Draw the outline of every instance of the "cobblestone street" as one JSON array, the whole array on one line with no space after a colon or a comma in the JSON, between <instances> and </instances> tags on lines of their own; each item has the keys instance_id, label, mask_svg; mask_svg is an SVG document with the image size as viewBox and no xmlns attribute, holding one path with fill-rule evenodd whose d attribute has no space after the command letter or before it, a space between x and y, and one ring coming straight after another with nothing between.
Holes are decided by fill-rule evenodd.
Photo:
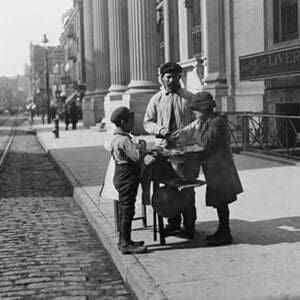
<instances>
[{"instance_id":1,"label":"cobblestone street","mask_svg":"<svg viewBox=\"0 0 300 300\"><path fill-rule=\"evenodd\" d=\"M4 170L0 177L0 299L136 299L135 297L121 277L106 251L92 230L83 213L73 199L67 183L58 173L42 149L34 135L28 135L18 132L10 153Z\"/></svg>"}]
</instances>

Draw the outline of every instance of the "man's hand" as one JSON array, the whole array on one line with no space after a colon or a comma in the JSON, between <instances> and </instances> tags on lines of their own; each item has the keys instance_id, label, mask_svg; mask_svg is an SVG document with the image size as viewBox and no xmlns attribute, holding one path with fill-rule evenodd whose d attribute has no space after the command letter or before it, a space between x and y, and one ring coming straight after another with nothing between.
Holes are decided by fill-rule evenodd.
<instances>
[{"instance_id":1,"label":"man's hand","mask_svg":"<svg viewBox=\"0 0 300 300\"><path fill-rule=\"evenodd\" d=\"M161 137L166 138L170 135L170 133L167 129L163 127L163 128L160 129L159 134Z\"/></svg>"}]
</instances>

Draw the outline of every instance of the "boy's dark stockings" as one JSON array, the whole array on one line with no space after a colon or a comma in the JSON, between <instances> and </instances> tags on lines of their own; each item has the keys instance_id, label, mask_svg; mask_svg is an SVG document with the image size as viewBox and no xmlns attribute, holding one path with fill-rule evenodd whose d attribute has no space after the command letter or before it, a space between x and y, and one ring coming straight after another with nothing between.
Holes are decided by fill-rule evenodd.
<instances>
[{"instance_id":1,"label":"boy's dark stockings","mask_svg":"<svg viewBox=\"0 0 300 300\"><path fill-rule=\"evenodd\" d=\"M228 205L224 205L222 206L217 208L217 212L219 220L219 228L223 230L228 230L229 228L229 209Z\"/></svg>"},{"instance_id":2,"label":"boy's dark stockings","mask_svg":"<svg viewBox=\"0 0 300 300\"><path fill-rule=\"evenodd\" d=\"M131 222L122 222L121 227L121 241L120 245L122 246L130 244L131 236Z\"/></svg>"},{"instance_id":3,"label":"boy's dark stockings","mask_svg":"<svg viewBox=\"0 0 300 300\"><path fill-rule=\"evenodd\" d=\"M131 254L136 253L134 254L142 253L146 252L147 249L144 245L143 247L144 241L137 241L135 242L131 240L131 230L132 222L130 221L131 222L126 221L124 217L120 216L120 224L119 241L118 246L120 251L124 254Z\"/></svg>"},{"instance_id":4,"label":"boy's dark stockings","mask_svg":"<svg viewBox=\"0 0 300 300\"><path fill-rule=\"evenodd\" d=\"M229 224L229 214L230 216L228 204L222 206L217 208L217 212L219 220L219 224L218 229L213 235L209 235L206 237L207 245L210 246L214 246L227 245L232 243L233 241Z\"/></svg>"}]
</instances>

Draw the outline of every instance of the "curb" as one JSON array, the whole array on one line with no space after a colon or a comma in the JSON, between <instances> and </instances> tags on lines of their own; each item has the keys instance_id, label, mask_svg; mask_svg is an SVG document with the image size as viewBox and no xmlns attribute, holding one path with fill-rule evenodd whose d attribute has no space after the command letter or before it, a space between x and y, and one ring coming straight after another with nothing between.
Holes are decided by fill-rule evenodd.
<instances>
[{"instance_id":1,"label":"curb","mask_svg":"<svg viewBox=\"0 0 300 300\"><path fill-rule=\"evenodd\" d=\"M164 292L159 288L150 274L144 268L135 255L122 255L117 248L116 241L111 237L116 235L114 227L97 207L94 201L76 179L66 166L60 161L56 161L51 152L49 151L44 143L37 134L37 137L43 149L48 156L50 160L54 163L57 168L59 173L66 179L72 190L73 197L84 213L89 223L108 252L124 280L131 288L139 299L148 300L166 300L168 299Z\"/></svg>"}]
</instances>

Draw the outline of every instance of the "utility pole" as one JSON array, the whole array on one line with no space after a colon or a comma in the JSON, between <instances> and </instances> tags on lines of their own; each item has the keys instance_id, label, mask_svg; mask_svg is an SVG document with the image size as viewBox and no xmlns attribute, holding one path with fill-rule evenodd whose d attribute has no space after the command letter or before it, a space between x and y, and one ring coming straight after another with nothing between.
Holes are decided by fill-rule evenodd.
<instances>
[{"instance_id":1,"label":"utility pole","mask_svg":"<svg viewBox=\"0 0 300 300\"><path fill-rule=\"evenodd\" d=\"M43 41L45 52L45 65L46 63L45 70L45 74L46 92L46 103L47 119L47 123L50 124L51 122L51 118L50 103L50 99L49 80L49 62L48 57L47 44L49 41L46 35L44 33L42 43Z\"/></svg>"}]
</instances>

